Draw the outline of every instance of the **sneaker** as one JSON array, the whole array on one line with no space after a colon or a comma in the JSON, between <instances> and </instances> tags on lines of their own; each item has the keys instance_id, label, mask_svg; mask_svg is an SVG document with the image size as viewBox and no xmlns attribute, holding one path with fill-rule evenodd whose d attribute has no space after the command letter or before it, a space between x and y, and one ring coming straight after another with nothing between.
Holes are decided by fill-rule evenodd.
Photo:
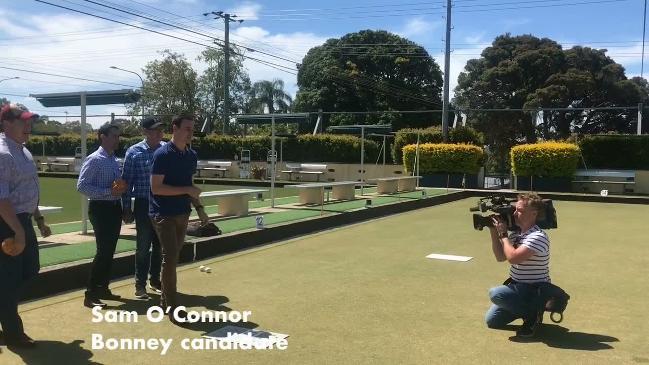
<instances>
[{"instance_id":1,"label":"sneaker","mask_svg":"<svg viewBox=\"0 0 649 365\"><path fill-rule=\"evenodd\" d=\"M541 324L543 319L543 311L540 311L530 318L524 320L523 324L516 332L516 336L523 338L530 338L535 336L537 331Z\"/></svg>"},{"instance_id":2,"label":"sneaker","mask_svg":"<svg viewBox=\"0 0 649 365\"><path fill-rule=\"evenodd\" d=\"M145 287L143 286L136 286L135 295L136 298L142 300L148 300L151 298L150 297L147 292Z\"/></svg>"},{"instance_id":3,"label":"sneaker","mask_svg":"<svg viewBox=\"0 0 649 365\"><path fill-rule=\"evenodd\" d=\"M103 308L107 306L106 303L101 302L97 297L91 296L86 295L84 299L84 306L90 308L98 307Z\"/></svg>"},{"instance_id":4,"label":"sneaker","mask_svg":"<svg viewBox=\"0 0 649 365\"><path fill-rule=\"evenodd\" d=\"M153 293L157 294L161 294L162 292L162 290L161 283L157 282L150 282L149 284L149 288Z\"/></svg>"}]
</instances>

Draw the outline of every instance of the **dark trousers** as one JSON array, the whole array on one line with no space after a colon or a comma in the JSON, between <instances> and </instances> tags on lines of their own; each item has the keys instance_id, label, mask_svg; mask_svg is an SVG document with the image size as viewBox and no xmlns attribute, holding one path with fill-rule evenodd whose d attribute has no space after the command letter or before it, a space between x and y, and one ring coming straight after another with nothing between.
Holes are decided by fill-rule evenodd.
<instances>
[{"instance_id":1,"label":"dark trousers","mask_svg":"<svg viewBox=\"0 0 649 365\"><path fill-rule=\"evenodd\" d=\"M161 275L162 283L162 287L161 304L163 307L170 306L174 307L178 305L176 297L177 289L177 282L176 269L179 259L179 255L183 245L188 223L189 214L164 217L154 217L152 221L162 247L162 271Z\"/></svg>"},{"instance_id":2,"label":"dark trousers","mask_svg":"<svg viewBox=\"0 0 649 365\"><path fill-rule=\"evenodd\" d=\"M31 214L23 213L17 215L25 233L25 249L21 254L13 257L5 254L0 250L0 323L5 336L10 337L18 336L24 334L23 324L18 312L18 305L20 298L20 292L28 281L37 275L40 267L39 260L38 244L31 220Z\"/></svg>"},{"instance_id":3,"label":"dark trousers","mask_svg":"<svg viewBox=\"0 0 649 365\"><path fill-rule=\"evenodd\" d=\"M145 198L136 198L134 205L134 212L136 227L136 242L137 240L135 259L135 272L136 286L146 286L147 276L150 274L151 283L160 284L161 258L161 246L149 215L149 200Z\"/></svg>"},{"instance_id":4,"label":"dark trousers","mask_svg":"<svg viewBox=\"0 0 649 365\"><path fill-rule=\"evenodd\" d=\"M108 285L111 277L111 268L114 255L121 228L122 210L120 201L99 201L91 200L89 204L89 217L94 229L97 250L93 262L86 293L87 296L94 295L108 289Z\"/></svg>"}]
</instances>

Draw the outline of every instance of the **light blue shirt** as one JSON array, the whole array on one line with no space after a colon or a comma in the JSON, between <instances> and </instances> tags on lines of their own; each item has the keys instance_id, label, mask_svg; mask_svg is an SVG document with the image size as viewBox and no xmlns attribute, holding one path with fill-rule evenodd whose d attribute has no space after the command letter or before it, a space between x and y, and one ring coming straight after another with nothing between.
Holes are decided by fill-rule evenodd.
<instances>
[{"instance_id":1,"label":"light blue shirt","mask_svg":"<svg viewBox=\"0 0 649 365\"><path fill-rule=\"evenodd\" d=\"M121 177L121 169L118 161L114 154L110 155L100 146L97 150L88 156L82 165L77 185L77 190L88 197L91 200L117 200L121 198L111 195L113 182Z\"/></svg>"},{"instance_id":2,"label":"light blue shirt","mask_svg":"<svg viewBox=\"0 0 649 365\"><path fill-rule=\"evenodd\" d=\"M37 207L39 199L39 184L37 170L31 154L27 148L8 137L6 137L4 133L0 133L0 199L8 199L17 214L22 213L34 213Z\"/></svg>"}]
</instances>

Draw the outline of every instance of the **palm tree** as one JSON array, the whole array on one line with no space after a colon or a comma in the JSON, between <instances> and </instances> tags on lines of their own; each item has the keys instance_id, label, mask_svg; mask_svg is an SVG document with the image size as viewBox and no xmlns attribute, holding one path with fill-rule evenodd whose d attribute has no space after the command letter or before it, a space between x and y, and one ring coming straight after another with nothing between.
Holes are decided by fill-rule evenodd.
<instances>
[{"instance_id":1,"label":"palm tree","mask_svg":"<svg viewBox=\"0 0 649 365\"><path fill-rule=\"evenodd\" d=\"M268 109L268 113L283 112L281 113L288 112L292 103L292 97L284 91L284 82L279 79L275 79L272 81L263 80L254 83L252 89L252 100L256 107L263 113L264 109Z\"/></svg>"}]
</instances>

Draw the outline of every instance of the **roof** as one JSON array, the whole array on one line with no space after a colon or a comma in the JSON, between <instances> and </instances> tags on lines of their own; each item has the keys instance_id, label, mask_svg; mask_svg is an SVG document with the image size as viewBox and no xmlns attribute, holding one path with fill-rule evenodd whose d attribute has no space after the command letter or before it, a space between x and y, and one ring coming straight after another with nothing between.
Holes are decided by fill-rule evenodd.
<instances>
[{"instance_id":1,"label":"roof","mask_svg":"<svg viewBox=\"0 0 649 365\"><path fill-rule=\"evenodd\" d=\"M35 97L44 107L56 107L81 106L81 94L86 93L86 105L97 105L124 104L135 103L140 99L141 95L138 90L128 89L122 89L118 90L91 91L83 92L58 93L40 94L31 94L30 96Z\"/></svg>"},{"instance_id":2,"label":"roof","mask_svg":"<svg viewBox=\"0 0 649 365\"><path fill-rule=\"evenodd\" d=\"M247 115L236 115L234 116L237 123L244 124L272 124L273 115L276 123L302 123L310 121L309 117L309 113L286 113L282 114L269 114Z\"/></svg>"},{"instance_id":3,"label":"roof","mask_svg":"<svg viewBox=\"0 0 649 365\"><path fill-rule=\"evenodd\" d=\"M365 129L365 133L379 134L383 135L391 132L393 127L390 125L343 125L339 126L331 126L327 130L335 133L354 134L361 134L361 129Z\"/></svg>"}]
</instances>

